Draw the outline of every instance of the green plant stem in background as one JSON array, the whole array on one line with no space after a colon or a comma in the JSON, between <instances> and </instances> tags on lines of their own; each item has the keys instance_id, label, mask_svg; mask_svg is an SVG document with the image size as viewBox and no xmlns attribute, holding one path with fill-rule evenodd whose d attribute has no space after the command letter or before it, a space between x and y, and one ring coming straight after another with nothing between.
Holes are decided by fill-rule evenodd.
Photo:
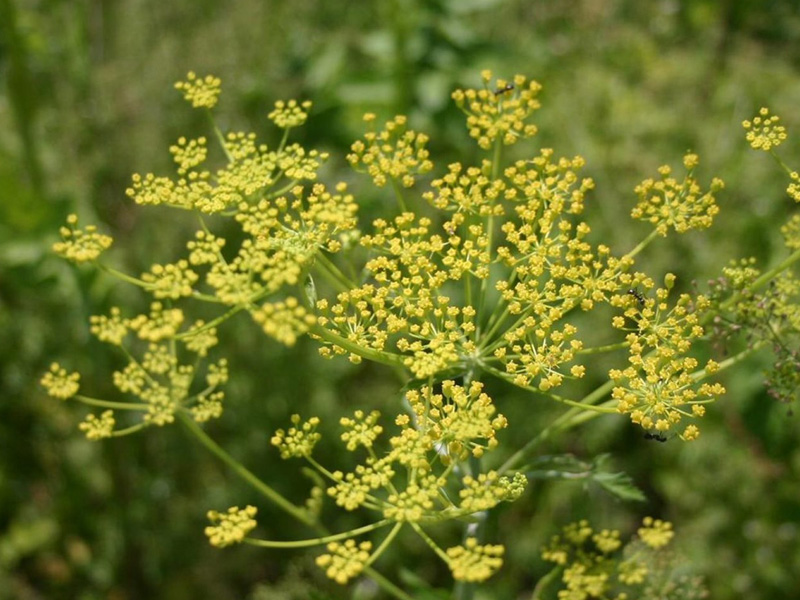
<instances>
[{"instance_id":1,"label":"green plant stem in background","mask_svg":"<svg viewBox=\"0 0 800 600\"><path fill-rule=\"evenodd\" d=\"M291 503L247 469L210 438L192 418L183 411L178 411L176 414L181 422L189 431L195 437L209 450L224 462L254 488L279 507L296 519L310 526L314 524L314 519L304 510Z\"/></svg>"},{"instance_id":2,"label":"green plant stem in background","mask_svg":"<svg viewBox=\"0 0 800 600\"><path fill-rule=\"evenodd\" d=\"M244 542L254 546L270 548L299 548L315 546L356 536L381 528L391 523L387 518L380 521L366 526L351 530L342 533L329 535L322 537L304 540L286 541L275 541L250 538L245 538Z\"/></svg>"}]
</instances>

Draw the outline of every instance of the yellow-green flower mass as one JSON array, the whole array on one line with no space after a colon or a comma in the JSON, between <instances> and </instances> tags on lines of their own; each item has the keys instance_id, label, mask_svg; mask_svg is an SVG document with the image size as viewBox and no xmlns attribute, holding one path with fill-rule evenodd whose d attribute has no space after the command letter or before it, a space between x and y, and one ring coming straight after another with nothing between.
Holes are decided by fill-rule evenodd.
<instances>
[{"instance_id":1,"label":"yellow-green flower mass","mask_svg":"<svg viewBox=\"0 0 800 600\"><path fill-rule=\"evenodd\" d=\"M67 226L61 227L60 232L62 241L54 244L52 248L54 252L66 259L76 263L80 263L94 261L107 249L111 246L113 240L110 236L98 233L96 226L90 225L82 229L77 228L78 218L75 214L70 214L67 219Z\"/></svg>"},{"instance_id":2,"label":"yellow-green flower mass","mask_svg":"<svg viewBox=\"0 0 800 600\"><path fill-rule=\"evenodd\" d=\"M213 108L217 103L221 90L221 80L217 77L210 75L203 77L198 77L194 72L190 71L186 77L186 81L177 82L174 87L183 93L184 99L191 103L194 108Z\"/></svg>"},{"instance_id":3,"label":"yellow-green flower mass","mask_svg":"<svg viewBox=\"0 0 800 600\"><path fill-rule=\"evenodd\" d=\"M62 400L66 400L78 393L80 376L78 372L69 373L57 363L52 363L48 372L41 378L40 383L46 390L49 396Z\"/></svg>"},{"instance_id":4,"label":"yellow-green flower mass","mask_svg":"<svg viewBox=\"0 0 800 600\"><path fill-rule=\"evenodd\" d=\"M79 429L85 433L87 439L95 441L110 437L112 436L113 430L115 425L115 421L112 410L106 410L98 417L93 414L87 415L85 421L79 424Z\"/></svg>"},{"instance_id":5,"label":"yellow-green flower mass","mask_svg":"<svg viewBox=\"0 0 800 600\"><path fill-rule=\"evenodd\" d=\"M397 116L385 124L383 130L376 132L372 128L375 118L374 114L367 114L364 119L372 129L363 138L351 146L352 153L347 156L349 163L358 171L367 172L377 187L384 187L389 181L393 181L405 188L413 187L417 176L430 172L433 168L426 145L428 141L427 135L406 129L407 120L406 116Z\"/></svg>"},{"instance_id":6,"label":"yellow-green flower mass","mask_svg":"<svg viewBox=\"0 0 800 600\"><path fill-rule=\"evenodd\" d=\"M687 154L684 158L684 165L688 172L681 181L673 177L671 167L664 165L659 168L660 180L649 178L636 187L635 191L640 200L631 212L631 216L635 219L651 223L662 237L671 229L679 233L684 233L692 229L705 229L710 227L719 209L715 202L715 194L724 188L724 183L718 178L713 178L708 192L704 192L692 173L698 162L697 154Z\"/></svg>"},{"instance_id":7,"label":"yellow-green flower mass","mask_svg":"<svg viewBox=\"0 0 800 600\"><path fill-rule=\"evenodd\" d=\"M149 296L150 309L128 318L118 306L90 318L90 332L122 353L124 361L111 377L122 402L79 396L79 375L54 364L40 381L50 396L103 407L78 427L92 440L181 421L202 437L198 424L222 416L228 361L214 355L228 320L244 314L270 339L290 347L306 334L319 343L321 356L375 361L401 374L405 386L380 404L396 407L394 420L382 423L378 410L356 410L341 419L337 442L348 452L349 466L327 465L313 452L325 429L316 415L304 420L298 415L270 438L282 458L302 458L313 472L313 487L306 505L275 501L307 525L324 514L323 500L344 510L368 512L377 520L363 528L310 540L328 548L316 561L333 580L344 584L366 571L401 530L418 534L461 582L482 582L502 566L504 547L469 539L444 551L426 532L445 521L466 521L523 495L528 478L517 470L529 450L523 449L494 471L481 464L485 454L499 449L509 422L494 406L492 377L522 389L532 403L549 399L569 405L578 413L575 425L596 414L620 412L653 435L672 434L686 441L699 437L694 422L725 389L708 378L734 362L704 359L696 346L708 333L711 318L728 308L766 330L800 329L800 316L785 299L800 292L794 278L776 277L771 301L750 291L761 275L749 262L728 268L714 294L669 296L677 278L668 273L663 288L633 266L641 251L658 236L709 227L718 211L715 196L724 186L717 178L705 189L694 176L700 160L691 152L684 157L685 176L676 177L666 165L636 188L632 217L647 224L644 241L625 255L596 240L582 215L596 182L582 174L586 161L580 156L563 157L548 147L503 163L503 149L537 133L533 118L541 85L520 75L497 80L486 70L480 89L455 90L453 96L482 155L474 164L454 162L434 172L427 134L413 130L407 116L396 116L378 129L375 114L365 116L367 133L352 145L347 161L397 202L370 223L359 222L359 202L346 183L323 183L326 154L291 141L291 133L308 120L311 102L277 101L268 117L281 131L277 145L265 144L252 132L214 130L208 137L181 137L169 148L174 164L171 174L134 174L127 195L138 205L177 209L176 216L192 218L192 233L181 250L134 278L101 263L99 267ZM646 557L661 551L673 537L670 524L647 519L634 542L624 543L618 530L594 530L586 521L567 526L542 555L562 569L562 600L634 597L652 581L656 570ZM113 241L70 215L53 250L73 262L96 261ZM216 547L241 542L255 526L255 507L210 513L206 534ZM566 397L597 363L596 352L618 352L603 393L576 400ZM192 74L175 86L194 107L212 109L219 99L221 80ZM786 137L776 118L763 111L748 126L748 139L755 148L771 150ZM352 539L388 525L394 527L372 555L372 542ZM800 248L800 225L793 217L782 230L789 248ZM799 379L788 356L779 370L784 392ZM114 430L124 409L142 417L134 426ZM800 199L800 175L790 171L789 195ZM606 335L596 348L586 341Z\"/></svg>"},{"instance_id":8,"label":"yellow-green flower mass","mask_svg":"<svg viewBox=\"0 0 800 600\"><path fill-rule=\"evenodd\" d=\"M473 582L481 582L491 577L503 564L502 556L505 550L502 545L480 545L475 537L469 537L464 544L447 549L448 564L455 580Z\"/></svg>"},{"instance_id":9,"label":"yellow-green flower mass","mask_svg":"<svg viewBox=\"0 0 800 600\"><path fill-rule=\"evenodd\" d=\"M768 108L762 107L759 111L758 115L751 120L745 120L742 124L747 131L746 138L753 149L762 150L767 152L780 145L783 141L787 139L787 135L785 127L778 124L781 118L775 115L770 116Z\"/></svg>"},{"instance_id":10,"label":"yellow-green flower mass","mask_svg":"<svg viewBox=\"0 0 800 600\"><path fill-rule=\"evenodd\" d=\"M701 592L704 587L698 582L686 582L675 572L673 555L665 549L673 537L672 524L646 516L637 536L625 544L621 539L620 531L614 530L602 530L596 533L586 520L567 525L561 534L553 537L549 545L543 549L542 558L563 568L561 579L562 587L557 597L561 599L597 600L629 598L650 598L654 589L666 589Z\"/></svg>"},{"instance_id":11,"label":"yellow-green flower mass","mask_svg":"<svg viewBox=\"0 0 800 600\"><path fill-rule=\"evenodd\" d=\"M369 559L372 545L368 540L357 544L355 540L349 539L343 544L332 542L327 545L328 552L317 557L316 564L323 569L328 577L340 584L345 584L351 579L359 575L363 570Z\"/></svg>"},{"instance_id":12,"label":"yellow-green flower mass","mask_svg":"<svg viewBox=\"0 0 800 600\"><path fill-rule=\"evenodd\" d=\"M205 528L205 534L209 539L211 545L221 548L234 544L242 542L249 532L258 525L254 518L257 513L256 507L249 505L242 510L235 506L229 508L226 512L210 511L206 515L212 525Z\"/></svg>"}]
</instances>

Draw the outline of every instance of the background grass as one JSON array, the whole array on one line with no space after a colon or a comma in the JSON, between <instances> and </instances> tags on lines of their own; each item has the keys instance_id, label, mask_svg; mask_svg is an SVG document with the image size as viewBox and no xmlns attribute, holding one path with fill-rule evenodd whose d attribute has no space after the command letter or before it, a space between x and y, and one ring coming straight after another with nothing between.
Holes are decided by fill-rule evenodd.
<instances>
[{"instance_id":1,"label":"background grass","mask_svg":"<svg viewBox=\"0 0 800 600\"><path fill-rule=\"evenodd\" d=\"M221 76L225 89L218 113L222 125L274 137L265 117L276 99L313 99L314 111L298 142L336 153L325 178L353 180L365 215L377 214L387 200L346 169L341 156L360 132L362 112L407 113L414 127L431 133L433 157L441 168L453 159L480 156L466 135L462 117L449 102L451 89L477 84L483 67L507 78L520 72L544 84L538 136L525 152L552 145L562 155L583 154L598 185L586 205L595 236L623 253L647 232L628 218L635 184L666 162L677 166L688 148L701 154L700 178L723 177L722 212L711 232L684 236L654 246L639 265L656 277L673 270L684 285L714 277L729 259L752 255L768 266L784 255L778 229L794 208L784 194L785 179L770 159L747 149L740 123L767 104L795 134L800 130L800 10L792 0L703 0L640 2L633 0L393 0L382 2L151 0L0 0L0 435L0 599L281 599L379 597L369 585L342 589L324 580L307 552L270 552L242 546L219 552L202 537L206 510L261 500L176 428L155 429L121 440L92 445L77 434L80 409L45 398L35 382L54 358L80 371L88 388L112 395L108 379L116 359L87 334L87 317L116 304L139 309L144 299L103 276L64 264L48 251L66 214L73 211L116 236L113 261L134 273L175 254L190 225L168 211L138 209L123 195L131 173L169 170L168 146L180 135L201 135L204 124L171 87L189 70ZM525 598L545 569L538 556L539 546L567 521L589 516L598 526L632 529L637 518L648 513L675 521L690 562L708 577L713 599L800 597L800 450L797 417L767 398L760 383L765 359L755 359L725 377L729 395L709 411L698 443L651 444L622 418L599 419L545 449L585 457L611 451L616 468L628 472L650 497L646 505L621 504L598 490L567 483L533 484L523 500L492 515L495 538L508 546L508 563L480 598ZM225 417L208 430L234 455L292 498L302 498L309 484L269 446L269 436L298 407L331 423L356 407L396 412L397 384L381 367L321 361L307 340L289 351L272 343L243 318L230 331L225 350L233 366ZM412 590L419 581L448 589L450 575L410 535L377 565ZM521 444L553 416L558 408L491 382L491 393L514 424L505 439L509 448ZM260 517L276 540L305 534L261 502ZM358 516L330 514L337 530L357 523ZM796 134L784 147L791 164L800 164Z\"/></svg>"}]
</instances>

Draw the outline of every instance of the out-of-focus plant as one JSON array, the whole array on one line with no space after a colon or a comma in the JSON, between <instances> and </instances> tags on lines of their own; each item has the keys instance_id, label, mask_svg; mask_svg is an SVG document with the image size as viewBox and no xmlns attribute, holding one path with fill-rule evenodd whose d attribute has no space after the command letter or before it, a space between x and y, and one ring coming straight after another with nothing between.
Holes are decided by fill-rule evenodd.
<instances>
[{"instance_id":1,"label":"out-of-focus plant","mask_svg":"<svg viewBox=\"0 0 800 600\"><path fill-rule=\"evenodd\" d=\"M700 436L699 419L726 390L713 378L771 342L780 357L773 387L781 399L793 394L798 321L792 306L798 284L788 269L800 255L791 224L785 228L790 257L762 274L749 265L728 268L710 294L675 293L676 277L669 273L657 280L634 267L639 255L660 238L710 227L718 209L715 198L724 185L716 178L704 187L695 175L698 155L686 153L680 176L665 165L638 186L631 216L651 230L624 254L592 239L590 226L580 218L595 182L581 175L582 157L560 157L549 147L506 165L503 150L533 137L540 84L523 77L496 79L486 70L479 89L455 90L452 98L466 116L468 132L486 156L478 165L449 164L418 193L418 180L438 171L427 148L428 136L410 129L401 115L377 128L374 114L365 116L369 131L353 145L347 161L392 196L397 207L368 225L358 221L358 202L345 183L324 184L317 174L327 155L290 142L290 133L308 119L310 102L278 101L268 118L284 133L274 149L247 132L222 132L212 118L222 88L219 78L191 74L176 86L193 106L212 116L211 134L221 149L218 166L212 168L208 138L180 139L170 149L176 164L175 176L134 175L128 194L137 204L173 208L196 220L197 230L184 255L133 277L101 261L113 238L70 216L54 251L75 263L89 263L152 296L149 312L128 317L120 307L90 318L90 331L100 340L117 348L125 364L111 376L121 398L97 398L82 392L79 375L55 363L41 381L51 396L96 408L79 427L92 440L117 437L178 422L268 500L317 534L307 539L280 541L257 537L257 507L211 510L206 535L215 547L243 542L272 549L323 546L316 562L332 580L344 584L364 574L395 598L410 596L373 566L400 535L416 534L453 573L456 597L465 598L502 567L505 547L488 539L487 513L522 496L542 442L602 415L626 415L649 439L693 441ZM377 410L342 416L340 442L355 460L313 452L322 438L320 418L296 414L270 437L282 458L306 461L312 482L306 501L293 502L238 462L206 433L201 424L222 416L230 363L214 347L225 340L224 325L243 312L268 336L289 347L305 334L318 341L322 357L377 362L398 379L395 417L387 423ZM620 534L575 526L545 552L565 586L559 598L625 598L626 590L608 595L617 583L657 597L680 597L685 587L651 554L672 538L671 525L647 519L638 538L615 559ZM519 448L505 448L502 430L525 425L508 422L489 394L496 379L564 407L563 413ZM709 330L721 329L721 322L754 335L750 344L718 362L704 355ZM370 515L365 525L339 532L327 530L325 504ZM595 390L575 397L576 383L592 370L600 353L618 361ZM753 145L769 151L783 139L765 113L749 126ZM639 497L625 478L594 475L604 488L628 499ZM443 547L447 522L464 533L460 544Z\"/></svg>"}]
</instances>

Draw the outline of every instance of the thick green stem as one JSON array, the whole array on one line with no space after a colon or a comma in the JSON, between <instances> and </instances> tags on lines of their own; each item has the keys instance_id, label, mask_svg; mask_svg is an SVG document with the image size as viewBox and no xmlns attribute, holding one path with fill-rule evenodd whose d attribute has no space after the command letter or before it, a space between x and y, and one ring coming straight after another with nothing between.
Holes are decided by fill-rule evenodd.
<instances>
[{"instance_id":1,"label":"thick green stem","mask_svg":"<svg viewBox=\"0 0 800 600\"><path fill-rule=\"evenodd\" d=\"M408 212L406 205L400 185L395 178L390 178L391 183L399 208L402 213Z\"/></svg>"},{"instance_id":2,"label":"thick green stem","mask_svg":"<svg viewBox=\"0 0 800 600\"><path fill-rule=\"evenodd\" d=\"M355 529L337 534L328 535L323 537L309 539L305 540L285 541L275 541L252 538L245 538L243 541L248 544L255 546L270 548L300 548L316 546L357 536L383 527L392 522L388 519L384 519L375 523Z\"/></svg>"},{"instance_id":3,"label":"thick green stem","mask_svg":"<svg viewBox=\"0 0 800 600\"><path fill-rule=\"evenodd\" d=\"M370 349L353 342L336 333L333 332L320 325L314 325L309 332L323 340L341 347L350 352L368 360L390 366L403 366L404 357L397 354Z\"/></svg>"},{"instance_id":4,"label":"thick green stem","mask_svg":"<svg viewBox=\"0 0 800 600\"><path fill-rule=\"evenodd\" d=\"M625 256L627 258L633 258L641 252L645 248L659 235L657 230L653 230L640 243Z\"/></svg>"},{"instance_id":5,"label":"thick green stem","mask_svg":"<svg viewBox=\"0 0 800 600\"><path fill-rule=\"evenodd\" d=\"M87 405L90 405L104 408L122 410L147 410L149 405L141 403L115 402L92 398L81 395L72 396L72 399Z\"/></svg>"},{"instance_id":6,"label":"thick green stem","mask_svg":"<svg viewBox=\"0 0 800 600\"><path fill-rule=\"evenodd\" d=\"M273 503L296 519L308 525L313 525L314 519L304 510L294 505L248 470L208 436L191 417L183 411L177 411L177 416L187 429L209 450L229 466L238 475Z\"/></svg>"}]
</instances>

